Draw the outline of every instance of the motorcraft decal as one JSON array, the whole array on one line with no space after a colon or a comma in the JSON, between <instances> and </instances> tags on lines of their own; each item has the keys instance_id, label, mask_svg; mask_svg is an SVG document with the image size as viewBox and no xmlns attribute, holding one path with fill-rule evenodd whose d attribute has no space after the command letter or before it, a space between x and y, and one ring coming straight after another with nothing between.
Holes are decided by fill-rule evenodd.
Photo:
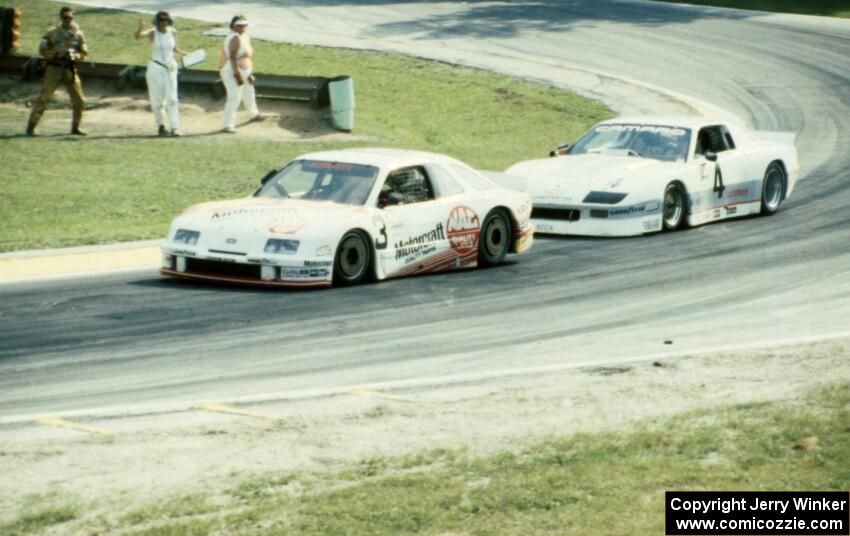
<instances>
[{"instance_id":1,"label":"motorcraft decal","mask_svg":"<svg viewBox=\"0 0 850 536\"><path fill-rule=\"evenodd\" d=\"M395 243L394 247L396 260L405 259L405 262L411 262L417 258L426 254L431 253L436 249L436 245L438 241L445 240L445 231L442 223L438 223L434 229L416 236Z\"/></svg>"},{"instance_id":2,"label":"motorcraft decal","mask_svg":"<svg viewBox=\"0 0 850 536\"><path fill-rule=\"evenodd\" d=\"M480 223L479 218L475 211L469 207L465 206L458 206L453 209L449 215L447 225L449 242L453 250L460 255L466 255L473 251L477 251L480 232Z\"/></svg>"}]
</instances>

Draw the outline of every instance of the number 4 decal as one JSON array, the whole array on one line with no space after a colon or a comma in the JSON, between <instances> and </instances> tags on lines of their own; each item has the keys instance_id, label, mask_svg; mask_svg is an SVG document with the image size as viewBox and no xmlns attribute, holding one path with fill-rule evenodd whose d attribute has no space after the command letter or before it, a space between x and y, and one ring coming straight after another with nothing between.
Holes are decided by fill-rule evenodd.
<instances>
[{"instance_id":1,"label":"number 4 decal","mask_svg":"<svg viewBox=\"0 0 850 536\"><path fill-rule=\"evenodd\" d=\"M723 193L726 189L723 183L723 179L721 170L719 165L716 165L716 167L713 192L717 192L719 198L723 198Z\"/></svg>"}]
</instances>

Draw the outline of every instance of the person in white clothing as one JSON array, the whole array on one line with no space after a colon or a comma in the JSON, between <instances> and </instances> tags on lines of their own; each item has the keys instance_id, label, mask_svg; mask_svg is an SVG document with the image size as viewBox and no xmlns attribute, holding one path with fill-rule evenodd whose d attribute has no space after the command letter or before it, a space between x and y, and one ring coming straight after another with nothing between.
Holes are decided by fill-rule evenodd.
<instances>
[{"instance_id":1,"label":"person in white clothing","mask_svg":"<svg viewBox=\"0 0 850 536\"><path fill-rule=\"evenodd\" d=\"M236 114L240 104L244 103L252 121L263 120L257 106L254 85L252 56L253 49L246 31L248 23L244 16L238 15L233 17L230 24L231 32L225 37L219 61L220 75L227 92L227 99L224 112L224 132L235 133Z\"/></svg>"},{"instance_id":2,"label":"person in white clothing","mask_svg":"<svg viewBox=\"0 0 850 536\"><path fill-rule=\"evenodd\" d=\"M148 38L152 45L152 57L148 64L146 72L146 80L150 103L158 128L158 136L180 136L180 115L179 111L177 73L178 68L174 53L184 56L185 52L176 47L176 31L173 27L173 21L168 12L160 11L153 18L154 28L144 30L144 20L139 19L139 26L135 34L136 39ZM167 111L171 129L166 129L164 111Z\"/></svg>"}]
</instances>

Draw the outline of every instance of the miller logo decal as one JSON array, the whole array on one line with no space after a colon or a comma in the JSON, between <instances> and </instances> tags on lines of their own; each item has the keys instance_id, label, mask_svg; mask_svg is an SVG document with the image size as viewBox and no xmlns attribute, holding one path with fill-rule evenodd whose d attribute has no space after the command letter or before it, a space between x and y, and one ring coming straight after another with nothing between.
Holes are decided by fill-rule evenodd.
<instances>
[{"instance_id":1,"label":"miller logo decal","mask_svg":"<svg viewBox=\"0 0 850 536\"><path fill-rule=\"evenodd\" d=\"M452 249L460 255L464 255L476 250L478 245L480 230L480 223L478 215L470 208L466 206L458 206L453 209L449 215L447 225L447 236Z\"/></svg>"}]
</instances>

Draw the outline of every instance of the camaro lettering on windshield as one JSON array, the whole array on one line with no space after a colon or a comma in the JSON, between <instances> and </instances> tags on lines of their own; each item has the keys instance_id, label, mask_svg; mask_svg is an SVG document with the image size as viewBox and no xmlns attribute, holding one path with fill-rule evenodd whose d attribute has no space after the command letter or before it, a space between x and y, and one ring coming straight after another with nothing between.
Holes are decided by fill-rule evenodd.
<instances>
[{"instance_id":1,"label":"camaro lettering on windshield","mask_svg":"<svg viewBox=\"0 0 850 536\"><path fill-rule=\"evenodd\" d=\"M433 229L418 236L410 237L406 240L400 241L394 245L395 251L395 259L414 257L428 246L433 244L438 241L445 240L445 232L442 222Z\"/></svg>"}]
</instances>

